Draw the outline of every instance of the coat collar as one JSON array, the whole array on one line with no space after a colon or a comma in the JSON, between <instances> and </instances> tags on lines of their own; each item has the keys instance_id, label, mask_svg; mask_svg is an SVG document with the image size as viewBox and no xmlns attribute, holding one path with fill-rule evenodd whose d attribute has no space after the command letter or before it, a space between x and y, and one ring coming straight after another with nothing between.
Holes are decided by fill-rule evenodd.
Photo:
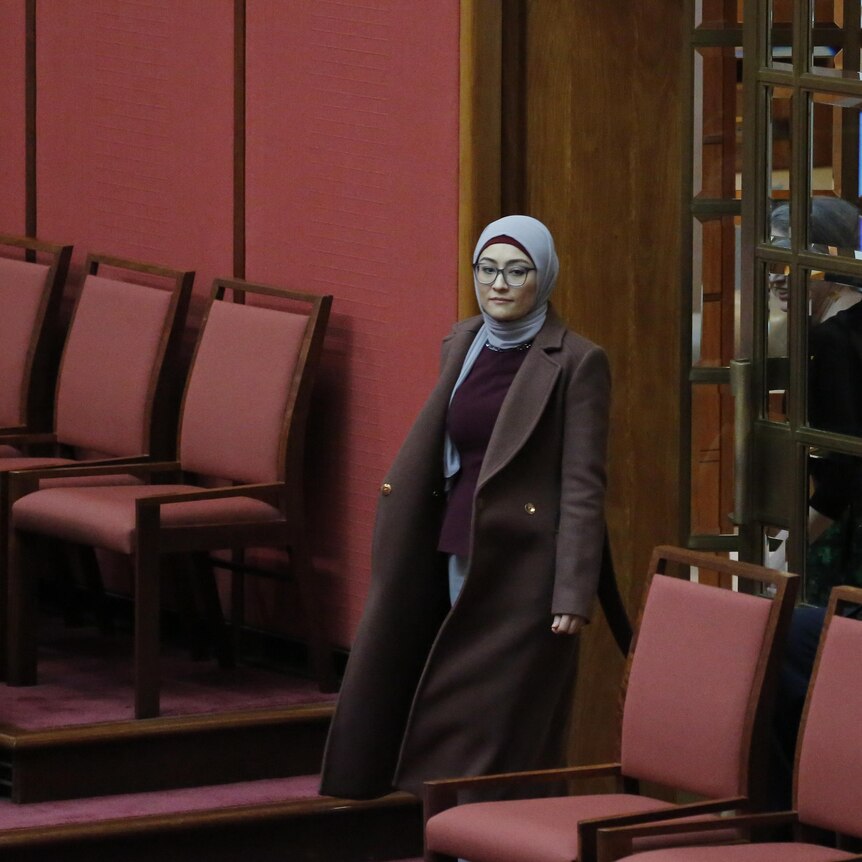
<instances>
[{"instance_id":1,"label":"coat collar","mask_svg":"<svg viewBox=\"0 0 862 862\"><path fill-rule=\"evenodd\" d=\"M533 346L548 351L552 351L561 349L564 336L567 331L567 327L560 318L553 307L549 306L545 323L534 339ZM482 325L483 319L481 315L476 315L455 324L452 331L445 340L453 342L453 355L456 351L455 343L459 342L465 344L460 359L461 363L473 339Z\"/></svg>"},{"instance_id":2,"label":"coat collar","mask_svg":"<svg viewBox=\"0 0 862 862\"><path fill-rule=\"evenodd\" d=\"M536 337L506 395L484 458L478 482L479 488L510 462L531 435L554 389L561 367L554 354L561 349L568 328L550 306L546 322ZM455 326L451 336L450 361L447 365L446 392L450 393L469 347L482 324L482 316L477 316L465 320Z\"/></svg>"}]
</instances>

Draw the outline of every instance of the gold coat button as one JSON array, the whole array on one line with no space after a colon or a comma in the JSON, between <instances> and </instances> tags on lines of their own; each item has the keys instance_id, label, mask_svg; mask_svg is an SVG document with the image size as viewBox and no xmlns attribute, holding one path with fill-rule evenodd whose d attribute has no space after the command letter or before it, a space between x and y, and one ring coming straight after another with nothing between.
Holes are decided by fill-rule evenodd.
<instances>
[{"instance_id":1,"label":"gold coat button","mask_svg":"<svg viewBox=\"0 0 862 862\"><path fill-rule=\"evenodd\" d=\"M529 515L534 515L536 511L535 505L531 503L527 503L524 508L526 513Z\"/></svg>"},{"instance_id":2,"label":"gold coat button","mask_svg":"<svg viewBox=\"0 0 862 862\"><path fill-rule=\"evenodd\" d=\"M388 496L392 492L392 488L391 484L387 483L383 483L381 487L381 492L384 496Z\"/></svg>"}]
</instances>

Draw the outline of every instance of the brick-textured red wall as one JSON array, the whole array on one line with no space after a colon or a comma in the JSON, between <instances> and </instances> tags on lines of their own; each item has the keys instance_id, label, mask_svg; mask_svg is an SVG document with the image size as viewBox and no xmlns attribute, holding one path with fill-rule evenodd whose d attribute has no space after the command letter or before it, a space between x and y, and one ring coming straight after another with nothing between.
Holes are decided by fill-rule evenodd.
<instances>
[{"instance_id":1,"label":"brick-textured red wall","mask_svg":"<svg viewBox=\"0 0 862 862\"><path fill-rule=\"evenodd\" d=\"M315 558L325 585L328 635L344 646L353 636L368 585L370 540L378 483L436 376L440 340L456 317L458 153L458 0L435 2L433 15L400 0L184 0L41 0L36 4L38 125L36 188L23 189L24 0L6 0L0 7L3 125L0 144L0 229L21 231L27 194L37 207L37 233L44 239L76 243L78 262L89 249L198 270L197 295L206 291L213 276L234 274L234 195L234 74L235 10L245 5L246 31L244 251L239 249L246 277L334 294L333 315L312 423L308 478L310 523ZM277 599L261 610L266 624L283 625L284 606Z\"/></svg>"},{"instance_id":2,"label":"brick-textured red wall","mask_svg":"<svg viewBox=\"0 0 862 862\"><path fill-rule=\"evenodd\" d=\"M26 224L25 217L25 0L0 3L0 81L4 82L0 90L0 171L0 231L19 234L25 232Z\"/></svg>"},{"instance_id":3,"label":"brick-textured red wall","mask_svg":"<svg viewBox=\"0 0 862 862\"><path fill-rule=\"evenodd\" d=\"M437 373L440 341L456 314L458 2L437 3L435 16L418 15L416 7L399 1L293 3L265 0L248 5L248 148L247 273L252 279L294 279L316 291L334 293L333 316L309 462L309 495L318 565L326 582L328 614L340 639L354 629L367 588L371 530L379 483Z\"/></svg>"},{"instance_id":4,"label":"brick-textured red wall","mask_svg":"<svg viewBox=\"0 0 862 862\"><path fill-rule=\"evenodd\" d=\"M197 270L196 294L204 293L215 275L232 274L233 60L233 0L84 0L75 3L37 2L37 214L39 235L76 243L77 261L88 251L100 251Z\"/></svg>"}]
</instances>

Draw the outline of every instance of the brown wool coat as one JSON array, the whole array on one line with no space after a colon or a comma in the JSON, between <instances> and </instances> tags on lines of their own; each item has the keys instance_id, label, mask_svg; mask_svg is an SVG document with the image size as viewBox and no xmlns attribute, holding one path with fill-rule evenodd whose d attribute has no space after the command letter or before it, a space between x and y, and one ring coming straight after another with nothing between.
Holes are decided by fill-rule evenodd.
<instances>
[{"instance_id":1,"label":"brown wool coat","mask_svg":"<svg viewBox=\"0 0 862 862\"><path fill-rule=\"evenodd\" d=\"M373 543L371 588L341 690L324 757L321 793L350 798L377 797L398 788L419 794L424 780L556 765L561 762L563 738L576 667L578 639L551 633L552 613L590 614L601 562L604 529L603 508L610 381L606 356L599 347L568 330L552 310L507 393L485 456L474 501L472 551L467 579L455 606L449 609L446 556L436 551L444 503L442 468L445 419L450 395L466 353L483 319L477 317L458 323L444 341L441 375L381 486Z\"/></svg>"}]
</instances>

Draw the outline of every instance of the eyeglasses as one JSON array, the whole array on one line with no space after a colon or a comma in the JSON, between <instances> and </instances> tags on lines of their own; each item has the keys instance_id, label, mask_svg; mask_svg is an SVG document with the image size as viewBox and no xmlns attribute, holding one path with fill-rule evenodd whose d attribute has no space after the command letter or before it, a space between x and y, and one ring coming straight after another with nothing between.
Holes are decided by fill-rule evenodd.
<instances>
[{"instance_id":1,"label":"eyeglasses","mask_svg":"<svg viewBox=\"0 0 862 862\"><path fill-rule=\"evenodd\" d=\"M518 263L509 264L501 269L487 262L475 263L473 268L478 283L487 286L493 285L497 279L498 275L502 275L505 284L511 288L518 288L523 287L530 273L537 268Z\"/></svg>"},{"instance_id":2,"label":"eyeglasses","mask_svg":"<svg viewBox=\"0 0 862 862\"><path fill-rule=\"evenodd\" d=\"M769 263L767 267L768 279L771 282L787 280L790 276L791 269L790 265L781 263ZM808 270L808 280L823 280L825 276L824 271L818 270Z\"/></svg>"}]
</instances>

